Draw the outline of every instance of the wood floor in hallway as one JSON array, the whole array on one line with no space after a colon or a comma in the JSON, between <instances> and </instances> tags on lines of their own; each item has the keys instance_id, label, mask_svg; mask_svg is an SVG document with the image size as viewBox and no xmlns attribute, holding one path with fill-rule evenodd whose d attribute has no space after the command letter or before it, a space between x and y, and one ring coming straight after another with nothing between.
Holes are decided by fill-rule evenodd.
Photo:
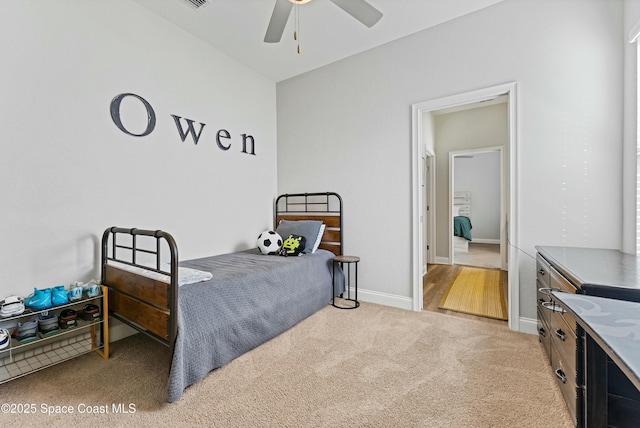
<instances>
[{"instance_id":1,"label":"wood floor in hallway","mask_svg":"<svg viewBox=\"0 0 640 428\"><path fill-rule=\"evenodd\" d=\"M463 266L459 265L431 264L427 266L427 273L423 278L423 310L443 313L449 315L480 320L492 323L496 323L506 325L508 321L505 321L476 316L453 311L440 309L438 306L448 286L452 281ZM508 273L505 271L501 271L501 275L503 290L505 298L505 305L508 298Z\"/></svg>"}]
</instances>

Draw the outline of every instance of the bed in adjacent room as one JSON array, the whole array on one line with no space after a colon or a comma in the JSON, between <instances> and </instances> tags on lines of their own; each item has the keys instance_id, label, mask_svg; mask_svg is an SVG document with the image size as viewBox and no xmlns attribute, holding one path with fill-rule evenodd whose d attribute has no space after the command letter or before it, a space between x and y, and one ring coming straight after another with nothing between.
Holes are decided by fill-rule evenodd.
<instances>
[{"instance_id":1,"label":"bed in adjacent room","mask_svg":"<svg viewBox=\"0 0 640 428\"><path fill-rule=\"evenodd\" d=\"M472 225L469 217L465 216L455 216L454 219L454 236L463 238L468 241L472 241L471 228L472 230Z\"/></svg>"},{"instance_id":2,"label":"bed in adjacent room","mask_svg":"<svg viewBox=\"0 0 640 428\"><path fill-rule=\"evenodd\" d=\"M472 226L470 218L471 214L471 192L467 191L454 191L453 208L453 236L454 250L459 251L468 252L468 243L473 240L471 232Z\"/></svg>"},{"instance_id":3,"label":"bed in adjacent room","mask_svg":"<svg viewBox=\"0 0 640 428\"><path fill-rule=\"evenodd\" d=\"M173 349L173 355L167 389L167 401L172 402L181 397L185 388L203 378L211 371L278 335L327 305L332 298L332 258L342 253L342 200L337 193L284 194L277 198L275 206L276 233L305 237L306 243L303 256L264 255L256 248L238 252L179 262L177 246L172 236L166 232L112 227L104 232L102 244L102 283L109 287L109 308L111 315ZM338 270L337 285L336 294L341 294L344 282ZM166 265L163 257L169 257Z\"/></svg>"}]
</instances>

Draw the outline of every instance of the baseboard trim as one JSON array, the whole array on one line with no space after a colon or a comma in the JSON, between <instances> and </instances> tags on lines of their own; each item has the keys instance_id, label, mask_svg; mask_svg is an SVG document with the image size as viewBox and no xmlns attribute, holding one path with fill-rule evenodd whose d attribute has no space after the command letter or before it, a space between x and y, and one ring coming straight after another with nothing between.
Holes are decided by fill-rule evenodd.
<instances>
[{"instance_id":1,"label":"baseboard trim","mask_svg":"<svg viewBox=\"0 0 640 428\"><path fill-rule=\"evenodd\" d=\"M407 297L363 289L358 289L358 300L366 302L389 306L407 310L413 310L412 304L413 302L411 298ZM519 317L519 332L535 335L538 335L537 323L537 319L534 319L526 317ZM355 291L352 286L352 297Z\"/></svg>"},{"instance_id":2,"label":"baseboard trim","mask_svg":"<svg viewBox=\"0 0 640 428\"><path fill-rule=\"evenodd\" d=\"M533 319L524 317L520 317L519 320L519 331L525 333L536 335L538 334L537 321L537 319Z\"/></svg>"},{"instance_id":3,"label":"baseboard trim","mask_svg":"<svg viewBox=\"0 0 640 428\"><path fill-rule=\"evenodd\" d=\"M500 240L498 239L485 239L479 238L481 239L475 238L474 238L472 242L473 243L491 244L495 244L499 245L500 244Z\"/></svg>"},{"instance_id":4,"label":"baseboard trim","mask_svg":"<svg viewBox=\"0 0 640 428\"><path fill-rule=\"evenodd\" d=\"M366 302L378 304L408 310L412 310L413 298L402 296L358 288L358 300ZM352 286L351 291L351 296L354 296L355 291Z\"/></svg>"},{"instance_id":5,"label":"baseboard trim","mask_svg":"<svg viewBox=\"0 0 640 428\"><path fill-rule=\"evenodd\" d=\"M436 257L435 262L435 264L450 264L449 258L447 257Z\"/></svg>"}]
</instances>

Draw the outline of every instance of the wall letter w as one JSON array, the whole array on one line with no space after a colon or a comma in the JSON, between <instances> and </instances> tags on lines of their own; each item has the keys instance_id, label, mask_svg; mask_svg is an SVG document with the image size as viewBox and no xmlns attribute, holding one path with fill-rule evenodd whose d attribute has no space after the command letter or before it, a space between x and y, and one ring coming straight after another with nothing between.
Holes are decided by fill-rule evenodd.
<instances>
[{"instance_id":1,"label":"wall letter w","mask_svg":"<svg viewBox=\"0 0 640 428\"><path fill-rule=\"evenodd\" d=\"M197 145L201 134L205 125L206 124L200 123L200 131L196 134L193 124L194 124L194 121L189 119L184 119L187 123L187 131L185 132L181 124L181 116L171 115L174 120L182 141L184 142L189 134L191 135L193 139L195 144Z\"/></svg>"}]
</instances>

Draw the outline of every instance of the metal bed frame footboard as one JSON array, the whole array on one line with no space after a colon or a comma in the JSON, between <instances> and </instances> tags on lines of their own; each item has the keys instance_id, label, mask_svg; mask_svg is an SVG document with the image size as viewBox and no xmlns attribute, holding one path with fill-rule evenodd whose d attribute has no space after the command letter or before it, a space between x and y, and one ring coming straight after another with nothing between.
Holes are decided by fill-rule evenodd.
<instances>
[{"instance_id":1,"label":"metal bed frame footboard","mask_svg":"<svg viewBox=\"0 0 640 428\"><path fill-rule=\"evenodd\" d=\"M178 286L178 254L176 242L169 233L159 230L148 230L133 228L110 227L103 232L101 270L102 284L110 288L109 305L111 315L139 331L172 348L177 334ZM110 265L109 260L166 276L170 279L168 283ZM161 250L164 241L168 250L170 259L168 272L161 268ZM149 255L154 261L155 267L151 267L147 264L138 263L138 253ZM144 246L155 239L155 250ZM119 236L127 236L128 243L120 243ZM127 256L118 257L123 251ZM139 242L139 236L145 242Z\"/></svg>"}]
</instances>

